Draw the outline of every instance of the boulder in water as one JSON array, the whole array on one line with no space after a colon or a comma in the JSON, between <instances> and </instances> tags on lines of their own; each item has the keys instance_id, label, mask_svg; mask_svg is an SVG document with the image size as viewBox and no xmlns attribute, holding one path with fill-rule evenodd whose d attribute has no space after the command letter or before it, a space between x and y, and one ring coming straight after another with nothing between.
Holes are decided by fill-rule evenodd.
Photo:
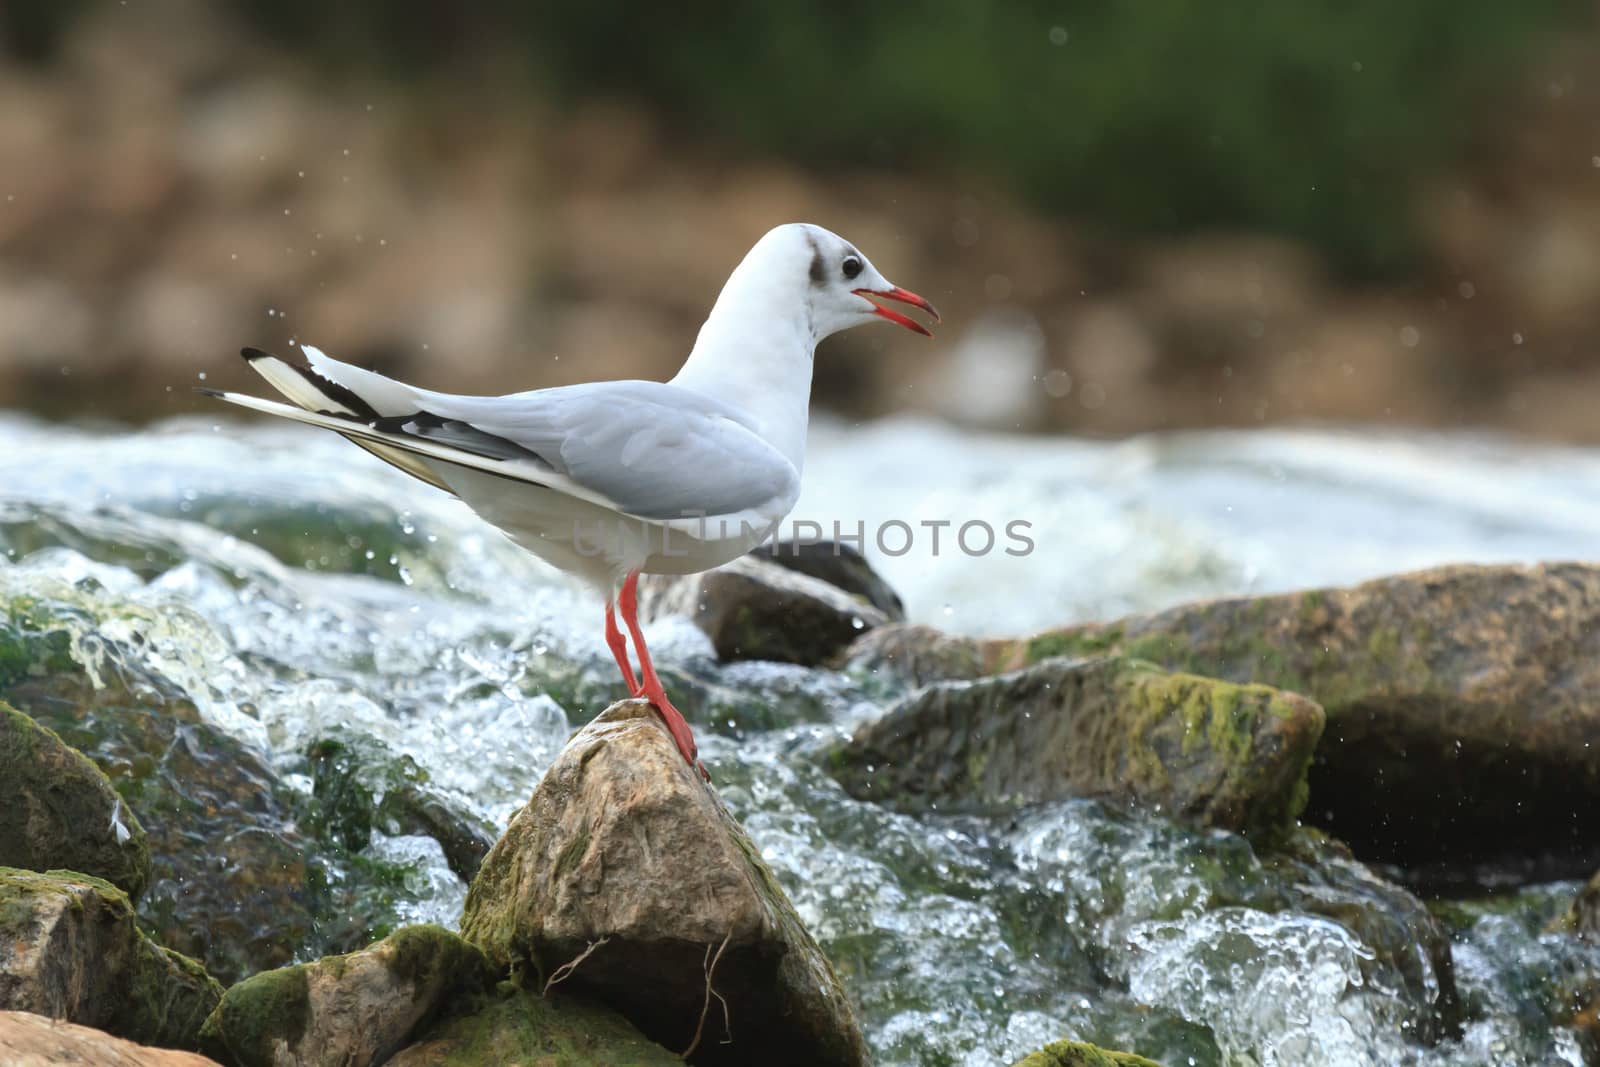
<instances>
[{"instance_id":1,"label":"boulder in water","mask_svg":"<svg viewBox=\"0 0 1600 1067\"><path fill-rule=\"evenodd\" d=\"M753 557L770 560L790 570L811 576L877 608L891 621L903 621L905 617L903 602L892 586L875 571L861 553L846 543L832 540L807 540L789 539L760 545L749 554Z\"/></svg>"},{"instance_id":2,"label":"boulder in water","mask_svg":"<svg viewBox=\"0 0 1600 1067\"><path fill-rule=\"evenodd\" d=\"M386 1062L453 997L482 992L492 986L495 974L480 950L438 926L405 927L364 950L258 974L230 988L207 1020L202 1035L207 1052L247 1067L278 1067L283 1064L359 1067Z\"/></svg>"},{"instance_id":3,"label":"boulder in water","mask_svg":"<svg viewBox=\"0 0 1600 1067\"><path fill-rule=\"evenodd\" d=\"M386 1067L476 1067L493 1064L605 1065L609 1067L681 1067L682 1059L641 1035L622 1015L593 1003L553 991L547 996L506 983L494 994L463 1006L461 1013L435 1024L422 1038L387 1061Z\"/></svg>"},{"instance_id":4,"label":"boulder in water","mask_svg":"<svg viewBox=\"0 0 1600 1067\"><path fill-rule=\"evenodd\" d=\"M1161 1067L1155 1061L1127 1052L1109 1051L1085 1042L1062 1040L1050 1044L1018 1061L1013 1067Z\"/></svg>"},{"instance_id":5,"label":"boulder in water","mask_svg":"<svg viewBox=\"0 0 1600 1067\"><path fill-rule=\"evenodd\" d=\"M128 895L106 881L69 871L35 872L0 867L0 1009L27 1011L99 1028L133 1040L183 1048L196 1048L200 1026L222 996L222 987L196 962L153 943L138 930Z\"/></svg>"},{"instance_id":6,"label":"boulder in water","mask_svg":"<svg viewBox=\"0 0 1600 1067\"><path fill-rule=\"evenodd\" d=\"M1238 685L1193 675L1173 674L1125 657L1089 660L1055 659L995 678L931 685L900 702L828 754L829 769L852 795L911 811L992 810L1074 796L1107 797L1197 825L1221 827L1266 840L1277 840L1291 829L1306 800L1306 771L1324 723L1321 709L1304 697L1258 685Z\"/></svg>"},{"instance_id":7,"label":"boulder in water","mask_svg":"<svg viewBox=\"0 0 1600 1067\"><path fill-rule=\"evenodd\" d=\"M103 878L136 899L150 880L151 860L145 831L133 813L121 800L108 778L86 757L64 743L57 734L0 701L0 864L38 871L65 868Z\"/></svg>"},{"instance_id":8,"label":"boulder in water","mask_svg":"<svg viewBox=\"0 0 1600 1067\"><path fill-rule=\"evenodd\" d=\"M703 1064L852 1065L867 1062L862 1033L841 984L745 832L682 758L647 702L632 700L614 704L574 736L491 851L470 890L462 923L463 934L526 983L553 984L617 1009L648 1036L672 1050L697 1049L692 1062Z\"/></svg>"},{"instance_id":9,"label":"boulder in water","mask_svg":"<svg viewBox=\"0 0 1600 1067\"><path fill-rule=\"evenodd\" d=\"M1304 694L1323 706L1328 722L1310 774L1312 802L1306 817L1347 841L1365 858L1414 868L1441 861L1460 866L1542 855L1565 856L1566 866L1545 871L1548 877L1588 875L1600 853L1584 814L1600 802L1600 564L1570 562L1534 565L1448 566L1341 587L1195 603L1111 622L1075 626L1022 639L944 639L939 656L920 655L926 681L938 676L940 661L954 665L954 676L968 676L974 659L989 673L1011 670L1055 656L1118 653L1236 683L1259 683ZM915 658L924 642L890 630L861 639L850 658L901 642L899 660Z\"/></svg>"},{"instance_id":10,"label":"boulder in water","mask_svg":"<svg viewBox=\"0 0 1600 1067\"><path fill-rule=\"evenodd\" d=\"M768 660L816 666L836 655L863 632L889 622L889 616L863 598L858 599L823 580L764 559L745 556L713 570L685 576L648 576L640 585L640 612L645 619L684 614L709 636L720 660Z\"/></svg>"}]
</instances>

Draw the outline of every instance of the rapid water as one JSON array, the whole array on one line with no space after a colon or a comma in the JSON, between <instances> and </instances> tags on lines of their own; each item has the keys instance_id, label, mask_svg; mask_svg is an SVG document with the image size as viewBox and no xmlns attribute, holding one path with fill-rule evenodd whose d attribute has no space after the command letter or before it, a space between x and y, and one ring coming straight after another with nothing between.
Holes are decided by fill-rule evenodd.
<instances>
[{"instance_id":1,"label":"rapid water","mask_svg":"<svg viewBox=\"0 0 1600 1067\"><path fill-rule=\"evenodd\" d=\"M703 753L725 800L746 825L855 996L880 1065L1002 1064L1062 1036L1136 1050L1172 1065L1582 1064L1575 1033L1558 1025L1565 991L1600 970L1596 951L1540 928L1569 902L1576 885L1533 887L1512 898L1446 908L1465 1023L1458 1034L1435 1034L1426 1008L1440 981L1421 947L1404 941L1406 903L1378 905L1389 924L1339 921L1350 902L1387 899L1360 865L1340 860L1317 868L1258 854L1236 835L1189 831L1082 800L1029 811L1005 821L900 816L847 798L809 757L891 699L876 683L779 664L716 665L707 640L682 619L650 626L651 648L692 696ZM591 595L507 543L460 505L326 434L191 418L132 433L94 433L13 418L0 421L0 622L63 634L67 653L92 679L133 674L187 700L206 725L261 752L287 792L309 792L306 745L333 732L372 738L415 760L437 790L497 826L521 803L572 729L620 694ZM1110 443L975 436L923 422L817 427L797 519L866 533L868 554L906 599L911 617L965 633L1019 632L1207 596L1343 582L1440 562L1585 557L1600 540L1600 455L1460 437L1301 432L1183 435ZM376 833L353 860L328 861L327 881L356 878L366 861L405 875L385 900L394 921L456 921L465 891L432 837ZM951 537L973 520L997 531L993 550L968 554ZM1021 555L1004 532L1016 521L1033 545ZM928 523L946 521L937 555Z\"/></svg>"}]
</instances>

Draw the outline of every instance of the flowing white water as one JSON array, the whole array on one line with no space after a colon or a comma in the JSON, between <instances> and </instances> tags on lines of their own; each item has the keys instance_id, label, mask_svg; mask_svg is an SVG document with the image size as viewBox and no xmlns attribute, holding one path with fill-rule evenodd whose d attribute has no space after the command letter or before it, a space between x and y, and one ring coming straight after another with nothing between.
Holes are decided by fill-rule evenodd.
<instances>
[{"instance_id":1,"label":"flowing white water","mask_svg":"<svg viewBox=\"0 0 1600 1067\"><path fill-rule=\"evenodd\" d=\"M1433 1046L1419 1034L1426 1013L1405 959L1310 906L1292 878L1231 834L1198 834L1079 801L1026 813L1010 823L901 816L848 799L807 754L882 708L881 699L838 674L769 664L714 665L706 639L680 619L650 627L657 656L705 689L699 734L720 791L747 826L855 995L881 1064L1002 1064L1049 1040L1072 1036L1138 1050L1172 1064L1579 1064L1575 1034L1549 1021L1561 982L1597 967L1590 949L1538 929L1573 887L1537 891L1506 909L1460 919L1455 959L1468 1014L1462 1034ZM0 422L0 602L44 603L74 639L74 658L127 660L183 690L208 720L286 762L331 727L355 729L412 756L444 791L498 824L521 802L571 730L617 694L590 594L513 547L459 505L326 434L194 419L108 436L15 419ZM1344 582L1438 562L1584 557L1600 539L1600 455L1470 438L1329 432L1184 435L1114 443L982 437L919 421L852 427L826 423L815 429L799 519L867 533L867 552L920 620L967 633L1017 632L1208 596ZM377 836L371 857L410 866L400 916L453 923L464 893L432 838ZM953 536L976 519L998 533L993 550L969 555ZM878 552L877 534L899 521L914 537L905 555ZM1006 524L1025 521L1032 552L1007 555ZM948 521L937 555L926 522Z\"/></svg>"}]
</instances>

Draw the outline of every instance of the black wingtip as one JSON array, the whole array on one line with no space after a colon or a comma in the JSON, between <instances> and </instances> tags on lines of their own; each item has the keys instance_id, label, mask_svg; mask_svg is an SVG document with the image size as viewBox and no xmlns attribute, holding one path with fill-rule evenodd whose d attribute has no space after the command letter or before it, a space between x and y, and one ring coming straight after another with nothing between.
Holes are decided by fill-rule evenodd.
<instances>
[{"instance_id":1,"label":"black wingtip","mask_svg":"<svg viewBox=\"0 0 1600 1067\"><path fill-rule=\"evenodd\" d=\"M258 348L248 346L241 349L240 354L247 362L253 362L256 360L264 358L272 358L270 353Z\"/></svg>"},{"instance_id":2,"label":"black wingtip","mask_svg":"<svg viewBox=\"0 0 1600 1067\"><path fill-rule=\"evenodd\" d=\"M225 391L207 387L191 387L197 393L211 397L218 398L225 398Z\"/></svg>"}]
</instances>

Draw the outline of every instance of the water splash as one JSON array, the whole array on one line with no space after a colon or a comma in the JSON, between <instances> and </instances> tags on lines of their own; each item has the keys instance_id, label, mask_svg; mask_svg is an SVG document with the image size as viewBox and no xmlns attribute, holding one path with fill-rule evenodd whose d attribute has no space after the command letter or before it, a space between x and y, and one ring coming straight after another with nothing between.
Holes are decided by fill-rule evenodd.
<instances>
[{"instance_id":1,"label":"water splash","mask_svg":"<svg viewBox=\"0 0 1600 1067\"><path fill-rule=\"evenodd\" d=\"M1426 1034L1439 982L1421 945L1331 915L1357 899L1404 932L1419 916L1372 892L1357 864L1325 863L1325 884L1309 886L1297 861L1259 856L1241 837L1193 832L1079 801L1027 813L1010 822L899 815L849 799L811 759L817 749L881 710L887 695L831 672L768 664L717 665L702 635L679 620L651 625L659 661L696 715L717 783L836 964L859 1007L879 1064L1006 1064L1046 1041L1069 1037L1138 1050L1169 1064L1534 1064L1578 1062L1579 1046L1554 1009L1567 985L1600 967L1587 945L1539 930L1569 886L1451 921L1465 1020L1459 1037ZM436 793L490 826L502 826L575 727L620 694L589 595L487 529L462 507L339 442L280 428L215 431L190 419L113 439L20 420L0 424L0 696L55 664L101 685L138 687L158 709L184 701L204 723L256 751L284 794L327 818L306 746L332 735L368 738L416 765ZM1451 556L1494 559L1581 554L1600 530L1600 493L1600 462L1585 452L1540 454L1479 441L1270 434L1149 439L1120 444L1008 441L903 422L817 435L803 508L909 520L1028 510L1042 534L1034 557L878 558L918 618L971 631L1011 631L1210 594L1343 580ZM334 887L366 884L395 921L454 922L465 887L435 838L377 825L325 867ZM1310 530L1299 515L1329 516Z\"/></svg>"}]
</instances>

